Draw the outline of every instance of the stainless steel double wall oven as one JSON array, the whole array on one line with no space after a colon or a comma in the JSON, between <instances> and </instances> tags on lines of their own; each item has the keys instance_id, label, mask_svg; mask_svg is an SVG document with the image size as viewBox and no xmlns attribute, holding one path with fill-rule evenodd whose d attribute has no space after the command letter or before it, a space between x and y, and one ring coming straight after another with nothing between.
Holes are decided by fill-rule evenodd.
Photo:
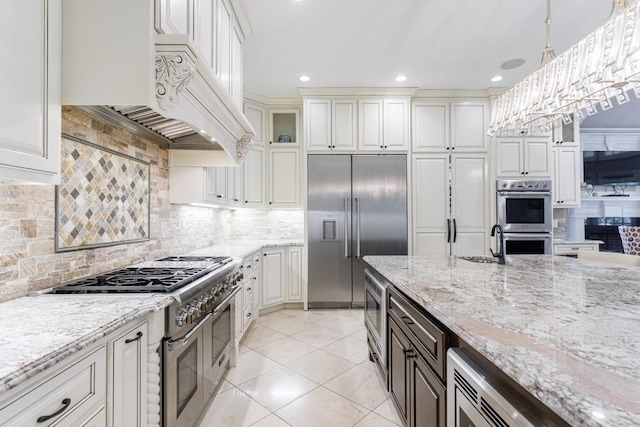
<instances>
[{"instance_id":1,"label":"stainless steel double wall oven","mask_svg":"<svg viewBox=\"0 0 640 427\"><path fill-rule=\"evenodd\" d=\"M504 231L506 254L552 254L552 214L551 180L497 180L496 204L497 208L497 221Z\"/></svg>"}]
</instances>

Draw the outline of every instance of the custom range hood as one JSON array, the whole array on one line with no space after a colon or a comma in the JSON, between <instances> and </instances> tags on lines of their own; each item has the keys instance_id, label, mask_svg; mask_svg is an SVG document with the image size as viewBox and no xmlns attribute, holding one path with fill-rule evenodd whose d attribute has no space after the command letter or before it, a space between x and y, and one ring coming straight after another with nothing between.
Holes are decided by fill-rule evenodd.
<instances>
[{"instance_id":1,"label":"custom range hood","mask_svg":"<svg viewBox=\"0 0 640 427\"><path fill-rule=\"evenodd\" d=\"M203 48L206 43L194 35L194 24L197 17L190 2L184 2L187 15L183 26L176 18L183 16L167 6L170 2L158 0L64 0L63 12L62 104L77 106L151 140L164 148L183 150L201 150L203 163L210 164L212 158L219 158L224 163L240 164L253 142L255 132L242 112L242 73L231 67L241 67L242 62L232 57L234 47L230 38L230 49L221 50L229 64L226 71L213 72L217 62ZM209 34L208 44L213 45L213 35ZM232 82L233 77L240 80L240 84Z\"/></svg>"}]
</instances>

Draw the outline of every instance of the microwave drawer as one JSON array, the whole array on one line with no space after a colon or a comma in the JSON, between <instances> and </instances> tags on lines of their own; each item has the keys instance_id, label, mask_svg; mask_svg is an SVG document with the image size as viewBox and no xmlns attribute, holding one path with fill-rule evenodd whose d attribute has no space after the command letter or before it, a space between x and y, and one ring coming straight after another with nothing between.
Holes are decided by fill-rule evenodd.
<instances>
[{"instance_id":1,"label":"microwave drawer","mask_svg":"<svg viewBox=\"0 0 640 427\"><path fill-rule=\"evenodd\" d=\"M418 343L416 347L423 356L427 362L443 381L445 377L445 367L446 353L449 340L446 332L433 321L427 317L422 313L410 302L396 291L389 287L388 306L388 312L399 325L413 336Z\"/></svg>"}]
</instances>

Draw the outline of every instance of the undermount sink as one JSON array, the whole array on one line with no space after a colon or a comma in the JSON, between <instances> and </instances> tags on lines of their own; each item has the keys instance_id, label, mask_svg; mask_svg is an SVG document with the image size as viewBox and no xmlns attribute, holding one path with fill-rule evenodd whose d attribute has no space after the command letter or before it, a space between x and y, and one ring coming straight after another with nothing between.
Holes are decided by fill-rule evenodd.
<instances>
[{"instance_id":1,"label":"undermount sink","mask_svg":"<svg viewBox=\"0 0 640 427\"><path fill-rule=\"evenodd\" d=\"M480 255L476 256L458 256L457 258L477 263L498 263L500 259L492 256L485 256Z\"/></svg>"}]
</instances>

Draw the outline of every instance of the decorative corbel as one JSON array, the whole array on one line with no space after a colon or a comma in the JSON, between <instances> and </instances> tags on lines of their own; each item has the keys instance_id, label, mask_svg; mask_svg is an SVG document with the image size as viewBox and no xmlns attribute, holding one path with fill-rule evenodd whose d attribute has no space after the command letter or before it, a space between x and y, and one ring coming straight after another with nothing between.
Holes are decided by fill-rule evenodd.
<instances>
[{"instance_id":1,"label":"decorative corbel","mask_svg":"<svg viewBox=\"0 0 640 427\"><path fill-rule=\"evenodd\" d=\"M254 144L253 135L249 134L245 134L241 139L237 141L236 146L236 158L239 163L243 162L248 152Z\"/></svg>"},{"instance_id":2,"label":"decorative corbel","mask_svg":"<svg viewBox=\"0 0 640 427\"><path fill-rule=\"evenodd\" d=\"M195 62L189 57L183 53L158 53L156 56L156 97L159 105L164 111L174 107L178 104L180 95L195 74Z\"/></svg>"}]
</instances>

